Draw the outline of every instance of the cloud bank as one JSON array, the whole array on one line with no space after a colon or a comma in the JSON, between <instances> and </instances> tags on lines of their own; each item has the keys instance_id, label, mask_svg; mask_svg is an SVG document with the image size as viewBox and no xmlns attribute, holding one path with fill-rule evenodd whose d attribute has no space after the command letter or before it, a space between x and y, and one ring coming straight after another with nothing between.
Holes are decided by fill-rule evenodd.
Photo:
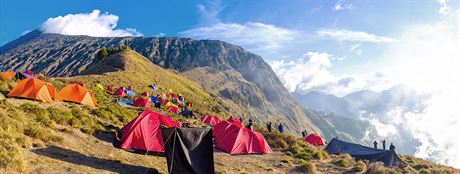
<instances>
[{"instance_id":1,"label":"cloud bank","mask_svg":"<svg viewBox=\"0 0 460 174\"><path fill-rule=\"evenodd\" d=\"M40 25L40 30L45 33L53 33L67 35L86 35L96 37L114 37L137 36L142 36L143 34L139 32L132 28L122 29L116 29L119 17L115 15L106 13L101 14L100 10L94 10L90 13L70 14L47 19L45 22Z\"/></svg>"},{"instance_id":2,"label":"cloud bank","mask_svg":"<svg viewBox=\"0 0 460 174\"><path fill-rule=\"evenodd\" d=\"M195 28L181 32L179 34L186 37L190 37L196 39L202 39L223 40L235 44L242 46L247 49L254 51L260 50L265 51L273 49L278 49L282 47L282 44L294 40L295 31L283 28L277 27L276 26L262 23L256 23L250 22L245 24L229 23L219 23L207 26Z\"/></svg>"},{"instance_id":3,"label":"cloud bank","mask_svg":"<svg viewBox=\"0 0 460 174\"><path fill-rule=\"evenodd\" d=\"M342 74L344 75L336 75L331 73L332 63L331 64L333 58L330 54L322 52L309 52L296 60L290 61L280 60L270 61L268 62L274 71L283 83L286 88L291 92L298 91L296 92L306 93L312 91L319 91L328 94L333 94L337 96L342 96L360 90L369 89L379 91L387 88L392 85L382 72L374 72L376 73L360 76Z\"/></svg>"},{"instance_id":4,"label":"cloud bank","mask_svg":"<svg viewBox=\"0 0 460 174\"><path fill-rule=\"evenodd\" d=\"M364 32L356 31L345 30L329 29L322 29L317 31L316 30L316 34L322 37L333 39L340 41L349 41L362 42L383 43L396 42L397 40L392 38L381 36L379 36L372 34Z\"/></svg>"}]
</instances>

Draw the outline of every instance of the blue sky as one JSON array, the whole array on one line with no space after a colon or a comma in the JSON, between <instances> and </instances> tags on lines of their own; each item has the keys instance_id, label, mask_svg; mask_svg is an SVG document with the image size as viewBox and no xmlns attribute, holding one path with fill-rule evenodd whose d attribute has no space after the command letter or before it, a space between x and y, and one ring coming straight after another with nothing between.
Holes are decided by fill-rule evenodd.
<instances>
[{"instance_id":1,"label":"blue sky","mask_svg":"<svg viewBox=\"0 0 460 174\"><path fill-rule=\"evenodd\" d=\"M258 0L204 1L200 0L162 1L132 0L128 1L88 0L71 1L31 0L0 0L0 46L19 37L23 33L37 28L46 33L55 33L71 35L85 35L106 37L133 36L169 36L190 37L196 39L218 39L239 45L248 50L262 56L278 76L288 90L300 92L318 91L343 96L352 92L363 90L381 91L402 83L422 94L429 94L430 98L423 102L426 106L423 111L400 111L397 105L383 120L379 120L379 127L405 127L421 144L415 156L433 160L445 164L460 167L460 140L456 134L460 131L460 119L458 115L460 106L460 21L459 0L290 0Z\"/></svg>"}]
</instances>

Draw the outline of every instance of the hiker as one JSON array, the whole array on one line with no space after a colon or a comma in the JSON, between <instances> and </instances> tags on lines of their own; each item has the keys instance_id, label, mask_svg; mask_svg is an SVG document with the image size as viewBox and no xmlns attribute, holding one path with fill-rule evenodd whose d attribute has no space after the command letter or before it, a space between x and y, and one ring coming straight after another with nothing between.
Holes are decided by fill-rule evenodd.
<instances>
[{"instance_id":1,"label":"hiker","mask_svg":"<svg viewBox=\"0 0 460 174\"><path fill-rule=\"evenodd\" d=\"M251 130L253 130L253 120L252 119L249 119L248 123L249 122L247 126L245 127Z\"/></svg>"},{"instance_id":2,"label":"hiker","mask_svg":"<svg viewBox=\"0 0 460 174\"><path fill-rule=\"evenodd\" d=\"M284 131L284 129L282 123L279 123L278 127L278 131L281 133L285 132Z\"/></svg>"},{"instance_id":3,"label":"hiker","mask_svg":"<svg viewBox=\"0 0 460 174\"><path fill-rule=\"evenodd\" d=\"M305 135L305 131L302 131L301 134L302 134L302 138L303 138L307 135Z\"/></svg>"},{"instance_id":4,"label":"hiker","mask_svg":"<svg viewBox=\"0 0 460 174\"><path fill-rule=\"evenodd\" d=\"M389 147L390 150L393 151L395 150L395 147L392 142Z\"/></svg>"},{"instance_id":5,"label":"hiker","mask_svg":"<svg viewBox=\"0 0 460 174\"><path fill-rule=\"evenodd\" d=\"M385 145L386 141L384 140L382 140L383 151L384 150L386 150L386 146Z\"/></svg>"},{"instance_id":6,"label":"hiker","mask_svg":"<svg viewBox=\"0 0 460 174\"><path fill-rule=\"evenodd\" d=\"M270 122L269 121L266 125L268 132L271 132L272 130L272 123Z\"/></svg>"},{"instance_id":7,"label":"hiker","mask_svg":"<svg viewBox=\"0 0 460 174\"><path fill-rule=\"evenodd\" d=\"M378 147L378 142L376 140L372 143L374 144L374 148L377 149Z\"/></svg>"}]
</instances>

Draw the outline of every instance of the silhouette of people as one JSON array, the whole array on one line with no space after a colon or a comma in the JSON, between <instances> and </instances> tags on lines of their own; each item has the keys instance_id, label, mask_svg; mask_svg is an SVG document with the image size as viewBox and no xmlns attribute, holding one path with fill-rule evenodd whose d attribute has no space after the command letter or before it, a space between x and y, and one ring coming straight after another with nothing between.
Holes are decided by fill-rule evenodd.
<instances>
[{"instance_id":1,"label":"silhouette of people","mask_svg":"<svg viewBox=\"0 0 460 174\"><path fill-rule=\"evenodd\" d=\"M395 149L395 147L392 142L389 147L390 150L394 151Z\"/></svg>"},{"instance_id":2,"label":"silhouette of people","mask_svg":"<svg viewBox=\"0 0 460 174\"><path fill-rule=\"evenodd\" d=\"M374 148L377 149L378 147L378 143L379 142L375 141L372 143L374 144Z\"/></svg>"},{"instance_id":3,"label":"silhouette of people","mask_svg":"<svg viewBox=\"0 0 460 174\"><path fill-rule=\"evenodd\" d=\"M281 133L285 132L284 131L284 129L282 123L279 123L278 127L278 131Z\"/></svg>"},{"instance_id":4,"label":"silhouette of people","mask_svg":"<svg viewBox=\"0 0 460 174\"><path fill-rule=\"evenodd\" d=\"M272 122L268 122L266 125L268 132L271 132L272 130Z\"/></svg>"},{"instance_id":5,"label":"silhouette of people","mask_svg":"<svg viewBox=\"0 0 460 174\"><path fill-rule=\"evenodd\" d=\"M251 130L253 130L253 124L254 124L252 119L248 119L250 120L247 122L249 122L247 126L245 127Z\"/></svg>"},{"instance_id":6,"label":"silhouette of people","mask_svg":"<svg viewBox=\"0 0 460 174\"><path fill-rule=\"evenodd\" d=\"M382 144L383 150L386 150L386 146L385 143L386 145L386 140L382 140Z\"/></svg>"}]
</instances>

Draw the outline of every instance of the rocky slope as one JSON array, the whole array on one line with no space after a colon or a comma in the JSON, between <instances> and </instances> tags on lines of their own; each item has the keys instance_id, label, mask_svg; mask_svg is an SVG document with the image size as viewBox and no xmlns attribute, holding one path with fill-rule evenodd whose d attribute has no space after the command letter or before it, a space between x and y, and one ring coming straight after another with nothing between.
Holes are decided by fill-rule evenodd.
<instances>
[{"instance_id":1,"label":"rocky slope","mask_svg":"<svg viewBox=\"0 0 460 174\"><path fill-rule=\"evenodd\" d=\"M79 74L89 67L101 60L96 57L98 50L102 47L116 47L122 44L128 46L159 66L176 70L195 80L199 77L207 77L198 82L205 88L210 88L206 81L210 77L216 77L214 85L228 81L216 75L196 68L205 68L221 73L227 73L224 78L231 78L231 85L227 88L214 88L218 95L237 104L247 105L256 111L243 114L247 117L251 117L255 113L266 116L257 120L261 123L269 120L274 121L282 121L287 124L287 129L292 131L304 129L320 133L321 129L314 125L310 119L311 115L307 114L293 99L269 66L262 58L239 47L222 41L206 40L195 40L184 38L166 38L122 37L118 38L75 36L67 36L55 34L43 34L38 31L34 31L0 48L0 64L5 68L11 68L17 70L31 69L45 74L52 77L63 76L71 76Z\"/></svg>"}]
</instances>

